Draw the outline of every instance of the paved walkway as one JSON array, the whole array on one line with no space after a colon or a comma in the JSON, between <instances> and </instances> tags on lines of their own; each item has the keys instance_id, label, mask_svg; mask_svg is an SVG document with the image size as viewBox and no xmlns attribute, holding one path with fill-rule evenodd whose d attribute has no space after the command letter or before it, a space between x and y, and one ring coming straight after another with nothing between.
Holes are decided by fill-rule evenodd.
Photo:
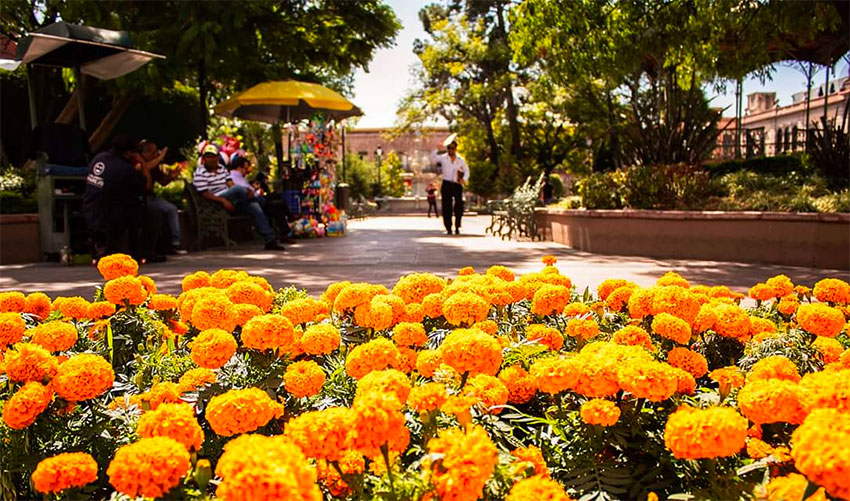
<instances>
[{"instance_id":1,"label":"paved walkway","mask_svg":"<svg viewBox=\"0 0 850 501\"><path fill-rule=\"evenodd\" d=\"M155 278L161 292L179 293L182 277L197 270L214 271L221 268L237 268L266 277L275 288L295 284L316 296L334 281L346 280L379 283L391 287L401 275L413 272L430 272L447 276L454 275L461 267L470 266L482 272L491 265L502 264L521 274L542 268L540 257L549 253L558 257L558 268L581 289L587 286L594 288L605 278L625 278L642 285L650 285L667 270L677 271L695 284L727 285L740 292L776 274L786 274L796 283L810 285L824 277L850 278L848 271L718 262L673 260L601 255L577 251L552 242L506 241L484 234L490 217L465 217L461 236L446 236L440 220L423 216L402 216L397 217L378 217L349 223L350 234L344 237L300 241L283 252L267 252L255 245L247 245L230 251L212 250L171 258L166 263L145 265L140 272ZM94 287L103 284L95 268L88 266L65 267L55 263L0 266L0 290L43 291L51 295L80 295L91 298Z\"/></svg>"}]
</instances>

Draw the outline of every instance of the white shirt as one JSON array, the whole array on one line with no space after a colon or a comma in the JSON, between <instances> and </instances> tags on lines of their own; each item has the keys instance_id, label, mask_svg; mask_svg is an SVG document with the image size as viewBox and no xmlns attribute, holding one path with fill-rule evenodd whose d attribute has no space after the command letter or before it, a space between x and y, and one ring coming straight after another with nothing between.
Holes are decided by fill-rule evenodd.
<instances>
[{"instance_id":1,"label":"white shirt","mask_svg":"<svg viewBox=\"0 0 850 501\"><path fill-rule=\"evenodd\" d=\"M457 183L458 173L463 173L463 182L468 182L469 178L469 169L466 162L461 156L456 154L453 162L448 153L444 153L445 154L432 155L432 162L436 164L439 162L442 168L442 176L443 180L449 181Z\"/></svg>"}]
</instances>

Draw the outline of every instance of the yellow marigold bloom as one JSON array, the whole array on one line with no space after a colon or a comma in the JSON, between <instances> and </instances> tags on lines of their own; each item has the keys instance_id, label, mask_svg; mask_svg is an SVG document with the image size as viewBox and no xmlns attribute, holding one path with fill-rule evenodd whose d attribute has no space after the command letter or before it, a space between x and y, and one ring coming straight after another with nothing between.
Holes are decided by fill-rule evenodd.
<instances>
[{"instance_id":1,"label":"yellow marigold bloom","mask_svg":"<svg viewBox=\"0 0 850 501\"><path fill-rule=\"evenodd\" d=\"M51 353L39 345L28 343L21 343L6 352L4 361L6 373L10 381L22 382L35 381L42 382L55 376L58 370L58 363Z\"/></svg>"},{"instance_id":2,"label":"yellow marigold bloom","mask_svg":"<svg viewBox=\"0 0 850 501\"><path fill-rule=\"evenodd\" d=\"M383 328L388 328L400 322L406 313L406 305L403 299L398 296L390 294L382 294L374 297L370 302L370 306L381 305L387 305L391 310L391 316L388 326Z\"/></svg>"},{"instance_id":3,"label":"yellow marigold bloom","mask_svg":"<svg viewBox=\"0 0 850 501\"><path fill-rule=\"evenodd\" d=\"M692 326L693 332L700 333L704 332L710 329L713 329L717 320L717 314L714 309L714 304L710 303L700 305L700 310Z\"/></svg>"},{"instance_id":4,"label":"yellow marigold bloom","mask_svg":"<svg viewBox=\"0 0 850 501\"><path fill-rule=\"evenodd\" d=\"M140 496L155 498L163 497L174 487L178 485L181 479L190 470L190 456L186 448L176 440L166 437L155 437L151 438L143 438L137 442L120 447L116 453L107 470L110 483L117 491L133 498Z\"/></svg>"},{"instance_id":5,"label":"yellow marigold bloom","mask_svg":"<svg viewBox=\"0 0 850 501\"><path fill-rule=\"evenodd\" d=\"M339 330L331 324L316 324L307 327L302 336L300 342L301 347L305 353L312 355L320 355L329 354L338 348L341 342L341 336Z\"/></svg>"},{"instance_id":6,"label":"yellow marigold bloom","mask_svg":"<svg viewBox=\"0 0 850 501\"><path fill-rule=\"evenodd\" d=\"M566 334L577 339L586 340L596 337L599 333L599 327L595 320L591 319L573 318L567 322L565 333Z\"/></svg>"},{"instance_id":7,"label":"yellow marigold bloom","mask_svg":"<svg viewBox=\"0 0 850 501\"><path fill-rule=\"evenodd\" d=\"M423 326L418 323L413 323L403 322L396 325L393 329L393 341L399 346L422 346L427 342L428 338Z\"/></svg>"},{"instance_id":8,"label":"yellow marigold bloom","mask_svg":"<svg viewBox=\"0 0 850 501\"><path fill-rule=\"evenodd\" d=\"M371 393L355 400L352 409L354 416L354 421L352 435L352 447L370 457L379 455L381 445L386 445L390 451L400 452L405 450L409 443L410 434L405 425L405 418L400 409L399 402L396 396Z\"/></svg>"},{"instance_id":9,"label":"yellow marigold bloom","mask_svg":"<svg viewBox=\"0 0 850 501\"><path fill-rule=\"evenodd\" d=\"M806 413L801 397L801 390L794 382L778 379L759 379L750 381L739 391L737 399L742 413L753 422L759 424L766 424L780 422L785 422L795 424L801 423L805 417Z\"/></svg>"},{"instance_id":10,"label":"yellow marigold bloom","mask_svg":"<svg viewBox=\"0 0 850 501\"><path fill-rule=\"evenodd\" d=\"M10 292L0 292L0 313L14 312L17 313L24 311L26 304L26 298L23 293L15 291Z\"/></svg>"},{"instance_id":11,"label":"yellow marigold bloom","mask_svg":"<svg viewBox=\"0 0 850 501\"><path fill-rule=\"evenodd\" d=\"M587 304L577 302L568 304L563 308L562 315L569 317L576 317L584 315L590 313L591 309Z\"/></svg>"},{"instance_id":12,"label":"yellow marigold bloom","mask_svg":"<svg viewBox=\"0 0 850 501\"><path fill-rule=\"evenodd\" d=\"M398 364L399 352L397 347L389 340L385 338L378 338L355 347L348 355L346 359L346 371L348 375L356 379L360 379L370 372L377 370L382 370L396 366Z\"/></svg>"},{"instance_id":13,"label":"yellow marigold bloom","mask_svg":"<svg viewBox=\"0 0 850 501\"><path fill-rule=\"evenodd\" d=\"M570 299L570 293L568 288L564 286L544 284L534 293L531 312L537 315L549 315L563 311Z\"/></svg>"},{"instance_id":14,"label":"yellow marigold bloom","mask_svg":"<svg viewBox=\"0 0 850 501\"><path fill-rule=\"evenodd\" d=\"M176 383L170 382L161 382L153 385L149 391L140 396L141 400L148 402L151 410L155 410L161 405L165 403L182 403L180 387Z\"/></svg>"},{"instance_id":15,"label":"yellow marigold bloom","mask_svg":"<svg viewBox=\"0 0 850 501\"><path fill-rule=\"evenodd\" d=\"M526 329L526 338L530 341L536 341L540 344L545 346L554 351L560 350L563 345L564 339L560 332L556 329L542 324L531 324Z\"/></svg>"},{"instance_id":16,"label":"yellow marigold bloom","mask_svg":"<svg viewBox=\"0 0 850 501\"><path fill-rule=\"evenodd\" d=\"M547 478L550 477L549 469L545 462L540 449L533 445L526 447L518 448L512 451L510 455L517 459L515 465L520 468L515 468L519 474L524 474L528 467L532 467L535 475Z\"/></svg>"},{"instance_id":17,"label":"yellow marigold bloom","mask_svg":"<svg viewBox=\"0 0 850 501\"><path fill-rule=\"evenodd\" d=\"M255 317L246 323L242 330L241 339L243 346L252 349L263 351L269 349L279 349L286 350L292 345L295 336L293 326L289 319L280 315L270 314Z\"/></svg>"},{"instance_id":18,"label":"yellow marigold bloom","mask_svg":"<svg viewBox=\"0 0 850 501\"><path fill-rule=\"evenodd\" d=\"M204 368L197 368L186 371L178 381L178 390L181 394L183 393L195 391L202 386L216 382L217 376L212 370Z\"/></svg>"},{"instance_id":19,"label":"yellow marigold bloom","mask_svg":"<svg viewBox=\"0 0 850 501\"><path fill-rule=\"evenodd\" d=\"M822 408L833 408L850 414L850 369L840 369L806 374L800 381L798 385L801 391L801 398L807 410Z\"/></svg>"},{"instance_id":20,"label":"yellow marigold bloom","mask_svg":"<svg viewBox=\"0 0 850 501\"><path fill-rule=\"evenodd\" d=\"M108 317L114 314L116 310L116 305L107 301L99 301L90 304L87 311L87 317L91 319L100 319Z\"/></svg>"},{"instance_id":21,"label":"yellow marigold bloom","mask_svg":"<svg viewBox=\"0 0 850 501\"><path fill-rule=\"evenodd\" d=\"M790 359L783 356L770 356L760 360L754 364L747 376L747 381L753 381L761 379L779 379L797 382L801 379L796 366Z\"/></svg>"},{"instance_id":22,"label":"yellow marigold bloom","mask_svg":"<svg viewBox=\"0 0 850 501\"><path fill-rule=\"evenodd\" d=\"M758 283L749 289L748 293L749 297L758 301L767 301L775 297L773 289L764 283Z\"/></svg>"},{"instance_id":23,"label":"yellow marigold bloom","mask_svg":"<svg viewBox=\"0 0 850 501\"><path fill-rule=\"evenodd\" d=\"M438 350L423 350L418 353L416 361L416 370L422 375L429 378L433 377L435 370L439 367L442 362L442 358Z\"/></svg>"},{"instance_id":24,"label":"yellow marigold bloom","mask_svg":"<svg viewBox=\"0 0 850 501\"><path fill-rule=\"evenodd\" d=\"M659 313L653 317L651 326L654 333L680 344L686 344L690 341L691 335L691 330L687 322L682 319L667 313Z\"/></svg>"},{"instance_id":25,"label":"yellow marigold bloom","mask_svg":"<svg viewBox=\"0 0 850 501\"><path fill-rule=\"evenodd\" d=\"M618 289L623 287L636 288L637 285L629 281L621 279L605 279L597 288L597 293L601 301L605 301L611 293Z\"/></svg>"},{"instance_id":26,"label":"yellow marigold bloom","mask_svg":"<svg viewBox=\"0 0 850 501\"><path fill-rule=\"evenodd\" d=\"M83 487L97 480L98 465L91 455L81 452L63 453L41 460L31 476L35 490L43 494L58 493L66 489Z\"/></svg>"},{"instance_id":27,"label":"yellow marigold bloom","mask_svg":"<svg viewBox=\"0 0 850 501\"><path fill-rule=\"evenodd\" d=\"M678 286L688 290L691 287L689 282L677 273L672 271L668 271L661 277L656 281L656 285L660 287L671 286Z\"/></svg>"},{"instance_id":28,"label":"yellow marigold bloom","mask_svg":"<svg viewBox=\"0 0 850 501\"><path fill-rule=\"evenodd\" d=\"M777 329L776 325L770 320L758 317L754 317L750 316L750 334L755 335L763 332L776 333Z\"/></svg>"},{"instance_id":29,"label":"yellow marigold bloom","mask_svg":"<svg viewBox=\"0 0 850 501\"><path fill-rule=\"evenodd\" d=\"M432 482L440 499L462 501L474 501L482 496L484 487L493 472L498 461L497 449L484 429L474 424L465 430L454 428L441 430L437 437L427 441L428 453L441 455L443 460L430 466Z\"/></svg>"},{"instance_id":30,"label":"yellow marigold bloom","mask_svg":"<svg viewBox=\"0 0 850 501\"><path fill-rule=\"evenodd\" d=\"M653 298L656 288L638 288L633 289L627 304L627 308L631 318L639 319L652 314L652 308Z\"/></svg>"},{"instance_id":31,"label":"yellow marigold bloom","mask_svg":"<svg viewBox=\"0 0 850 501\"><path fill-rule=\"evenodd\" d=\"M745 342L749 339L751 322L749 315L738 306L726 304L714 304L713 311L716 315L716 319L714 323L713 328L719 335L736 339L741 342Z\"/></svg>"},{"instance_id":32,"label":"yellow marigold bloom","mask_svg":"<svg viewBox=\"0 0 850 501\"><path fill-rule=\"evenodd\" d=\"M827 501L823 487L819 488L812 494L804 499L803 498L809 482L806 477L797 473L791 473L787 475L779 477L773 477L766 486L767 501L789 501L793 500L814 501Z\"/></svg>"},{"instance_id":33,"label":"yellow marigold bloom","mask_svg":"<svg viewBox=\"0 0 850 501\"><path fill-rule=\"evenodd\" d=\"M210 277L210 286L220 289L225 289L234 283L248 278L248 274L244 270L221 269L213 273Z\"/></svg>"},{"instance_id":34,"label":"yellow marigold bloom","mask_svg":"<svg viewBox=\"0 0 850 501\"><path fill-rule=\"evenodd\" d=\"M494 265L487 269L486 274L498 277L508 282L511 282L515 280L515 275L513 271L506 267L498 265Z\"/></svg>"},{"instance_id":35,"label":"yellow marigold bloom","mask_svg":"<svg viewBox=\"0 0 850 501\"><path fill-rule=\"evenodd\" d=\"M210 282L210 274L204 271L197 271L197 272L190 274L183 278L181 285L182 292L185 292L194 289L205 287L211 287Z\"/></svg>"},{"instance_id":36,"label":"yellow marigold bloom","mask_svg":"<svg viewBox=\"0 0 850 501\"><path fill-rule=\"evenodd\" d=\"M533 398L537 390L536 378L530 374L521 365L514 365L500 371L498 378L504 385L508 391L508 402L515 404L522 404L527 402Z\"/></svg>"},{"instance_id":37,"label":"yellow marigold bloom","mask_svg":"<svg viewBox=\"0 0 850 501\"><path fill-rule=\"evenodd\" d=\"M669 416L664 433L665 444L675 457L681 459L695 459L724 457L731 456L739 452L745 445L747 430L747 420L732 409L727 407L714 407L706 409L699 409L683 406Z\"/></svg>"},{"instance_id":38,"label":"yellow marigold bloom","mask_svg":"<svg viewBox=\"0 0 850 501\"><path fill-rule=\"evenodd\" d=\"M250 320L263 314L264 312L258 306L251 304L234 304L232 308L234 317L233 320L237 326L243 326Z\"/></svg>"},{"instance_id":39,"label":"yellow marigold bloom","mask_svg":"<svg viewBox=\"0 0 850 501\"><path fill-rule=\"evenodd\" d=\"M53 388L57 395L70 402L82 401L97 397L112 387L115 377L111 364L99 355L83 353L71 356L68 360L59 365L57 374L52 381Z\"/></svg>"},{"instance_id":40,"label":"yellow marigold bloom","mask_svg":"<svg viewBox=\"0 0 850 501\"><path fill-rule=\"evenodd\" d=\"M136 276L138 273L139 265L132 257L126 254L116 253L98 259L97 269L105 280L111 280L125 276Z\"/></svg>"},{"instance_id":41,"label":"yellow marigold bloom","mask_svg":"<svg viewBox=\"0 0 850 501\"><path fill-rule=\"evenodd\" d=\"M838 361L844 349L840 342L839 342L833 338L830 338L819 336L811 345L818 350L822 354L824 363L829 364Z\"/></svg>"},{"instance_id":42,"label":"yellow marigold bloom","mask_svg":"<svg viewBox=\"0 0 850 501\"><path fill-rule=\"evenodd\" d=\"M425 316L432 318L437 318L443 315L442 310L443 300L441 294L437 293L433 293L426 296L423 300L422 306Z\"/></svg>"},{"instance_id":43,"label":"yellow marigold bloom","mask_svg":"<svg viewBox=\"0 0 850 501\"><path fill-rule=\"evenodd\" d=\"M667 362L672 366L684 370L696 378L703 377L708 371L708 367L707 360L699 353L680 347L675 347L668 353Z\"/></svg>"},{"instance_id":44,"label":"yellow marigold bloom","mask_svg":"<svg viewBox=\"0 0 850 501\"><path fill-rule=\"evenodd\" d=\"M460 269L458 273L459 276L468 276L476 274L476 273L473 267L469 266Z\"/></svg>"},{"instance_id":45,"label":"yellow marigold bloom","mask_svg":"<svg viewBox=\"0 0 850 501\"><path fill-rule=\"evenodd\" d=\"M531 477L523 479L514 484L506 497L506 501L525 501L536 500L559 501L573 501L566 493L563 486L557 482L549 478L537 475Z\"/></svg>"},{"instance_id":46,"label":"yellow marigold bloom","mask_svg":"<svg viewBox=\"0 0 850 501\"><path fill-rule=\"evenodd\" d=\"M287 422L284 427L284 436L301 449L307 457L331 461L339 461L351 446L352 442L351 430L353 429L355 416L351 409L343 407L333 407L318 411L313 411L304 413Z\"/></svg>"},{"instance_id":47,"label":"yellow marigold bloom","mask_svg":"<svg viewBox=\"0 0 850 501\"><path fill-rule=\"evenodd\" d=\"M767 280L765 284L771 291L773 297L783 297L794 292L794 286L789 277L785 275L777 275Z\"/></svg>"},{"instance_id":48,"label":"yellow marigold bloom","mask_svg":"<svg viewBox=\"0 0 850 501\"><path fill-rule=\"evenodd\" d=\"M773 448L768 444L760 439L753 437L747 439L746 446L747 455L751 458L758 460L771 455Z\"/></svg>"},{"instance_id":49,"label":"yellow marigold bloom","mask_svg":"<svg viewBox=\"0 0 850 501\"><path fill-rule=\"evenodd\" d=\"M190 350L192 359L199 367L210 369L217 369L225 365L235 353L237 348L237 344L233 336L228 332L221 329L208 329L203 331L193 339L187 345Z\"/></svg>"},{"instance_id":50,"label":"yellow marigold bloom","mask_svg":"<svg viewBox=\"0 0 850 501\"><path fill-rule=\"evenodd\" d=\"M652 357L643 349L635 346L623 346L612 343L599 342L586 345L572 362L576 364L578 375L575 385L572 389L582 395L595 398L611 396L617 393L620 389L617 372L620 367L634 363L651 361Z\"/></svg>"},{"instance_id":51,"label":"yellow marigold bloom","mask_svg":"<svg viewBox=\"0 0 850 501\"><path fill-rule=\"evenodd\" d=\"M614 333L611 339L611 342L616 344L623 345L640 346L650 351L654 350L649 334L642 328L635 326L627 326Z\"/></svg>"},{"instance_id":52,"label":"yellow marigold bloom","mask_svg":"<svg viewBox=\"0 0 850 501\"><path fill-rule=\"evenodd\" d=\"M627 306L632 294L632 293L636 286L624 286L616 289L609 294L604 301L608 309L615 312L620 312Z\"/></svg>"},{"instance_id":53,"label":"yellow marigold bloom","mask_svg":"<svg viewBox=\"0 0 850 501\"><path fill-rule=\"evenodd\" d=\"M455 416L458 422L461 426L465 426L470 423L472 419L470 408L479 402L476 397L465 395L449 395L440 407L440 411L445 414Z\"/></svg>"},{"instance_id":54,"label":"yellow marigold bloom","mask_svg":"<svg viewBox=\"0 0 850 501\"><path fill-rule=\"evenodd\" d=\"M796 319L801 328L815 335L832 338L839 334L845 326L845 320L844 316L838 309L819 303L809 303L799 307L796 314Z\"/></svg>"},{"instance_id":55,"label":"yellow marigold bloom","mask_svg":"<svg viewBox=\"0 0 850 501\"><path fill-rule=\"evenodd\" d=\"M574 388L580 375L580 364L574 360L568 360L557 357L539 358L532 364L529 372L534 381L536 388L544 393L555 394Z\"/></svg>"},{"instance_id":56,"label":"yellow marigold bloom","mask_svg":"<svg viewBox=\"0 0 850 501\"><path fill-rule=\"evenodd\" d=\"M398 361L394 368L406 374L410 374L416 369L416 365L418 354L416 351L408 347L398 347L399 354Z\"/></svg>"},{"instance_id":57,"label":"yellow marigold bloom","mask_svg":"<svg viewBox=\"0 0 850 501\"><path fill-rule=\"evenodd\" d=\"M270 398L268 394L258 388L234 389L211 398L205 412L206 418L213 430L220 436L229 436L253 431L260 427L265 425L273 418L279 418L284 412L283 404L276 402Z\"/></svg>"},{"instance_id":58,"label":"yellow marigold bloom","mask_svg":"<svg viewBox=\"0 0 850 501\"><path fill-rule=\"evenodd\" d=\"M488 413L499 414L502 410L500 406L504 405L508 402L509 393L505 385L496 377L484 374L478 374L468 380L464 389L464 393L477 399L483 406Z\"/></svg>"},{"instance_id":59,"label":"yellow marigold bloom","mask_svg":"<svg viewBox=\"0 0 850 501\"><path fill-rule=\"evenodd\" d=\"M279 314L289 319L293 325L301 324L305 324L309 322L313 322L319 311L320 306L318 302L311 298L304 298L290 301L282 305Z\"/></svg>"},{"instance_id":60,"label":"yellow marigold bloom","mask_svg":"<svg viewBox=\"0 0 850 501\"><path fill-rule=\"evenodd\" d=\"M272 294L259 285L249 282L235 282L227 287L224 292L226 297L234 304L251 304L256 306L264 312L268 312L270 310L273 298Z\"/></svg>"},{"instance_id":61,"label":"yellow marigold bloom","mask_svg":"<svg viewBox=\"0 0 850 501\"><path fill-rule=\"evenodd\" d=\"M815 298L822 302L827 303L846 304L850 303L850 284L843 280L831 278L823 279L816 283L812 292Z\"/></svg>"},{"instance_id":62,"label":"yellow marigold bloom","mask_svg":"<svg viewBox=\"0 0 850 501\"><path fill-rule=\"evenodd\" d=\"M216 467L215 474L223 480L216 489L216 497L227 501L242 499L249 495L251 499L262 500L295 501L322 501L322 495L317 483L316 469L310 467L302 450L288 439L281 436L243 435L227 443Z\"/></svg>"},{"instance_id":63,"label":"yellow marigold bloom","mask_svg":"<svg viewBox=\"0 0 850 501\"><path fill-rule=\"evenodd\" d=\"M425 312L424 308L421 304L417 303L408 303L405 308L405 312L401 319L401 322L421 323L425 316Z\"/></svg>"},{"instance_id":64,"label":"yellow marigold bloom","mask_svg":"<svg viewBox=\"0 0 850 501\"><path fill-rule=\"evenodd\" d=\"M159 437L166 437L174 439L190 450L199 450L204 440L204 434L195 417L192 406L186 403L166 403L159 406L154 410L144 413L139 419L137 431L142 438Z\"/></svg>"},{"instance_id":65,"label":"yellow marigold bloom","mask_svg":"<svg viewBox=\"0 0 850 501\"><path fill-rule=\"evenodd\" d=\"M591 425L610 426L614 425L619 419L621 412L614 402L608 400L598 399L594 399L586 402L580 407L580 413L582 420L586 423Z\"/></svg>"},{"instance_id":66,"label":"yellow marigold bloom","mask_svg":"<svg viewBox=\"0 0 850 501\"><path fill-rule=\"evenodd\" d=\"M142 284L148 295L151 296L157 293L157 288L155 283L153 279L148 276L142 276L138 276L138 278Z\"/></svg>"},{"instance_id":67,"label":"yellow marigold bloom","mask_svg":"<svg viewBox=\"0 0 850 501\"><path fill-rule=\"evenodd\" d=\"M847 446L850 441L850 416L835 409L818 409L813 411L793 434L791 439L792 449L791 453L797 469L811 481L825 488L830 495L840 499L850 498L850 450Z\"/></svg>"},{"instance_id":68,"label":"yellow marigold bloom","mask_svg":"<svg viewBox=\"0 0 850 501\"><path fill-rule=\"evenodd\" d=\"M297 398L302 398L316 395L321 391L326 379L325 373L317 363L312 361L298 361L288 366L284 374L284 382L286 391Z\"/></svg>"},{"instance_id":69,"label":"yellow marigold bloom","mask_svg":"<svg viewBox=\"0 0 850 501\"><path fill-rule=\"evenodd\" d=\"M461 292L453 295L444 301L442 308L443 315L449 323L456 326L461 325L471 325L482 320L486 319L489 309L489 303L477 295L469 293Z\"/></svg>"},{"instance_id":70,"label":"yellow marigold bloom","mask_svg":"<svg viewBox=\"0 0 850 501\"><path fill-rule=\"evenodd\" d=\"M26 330L26 323L20 314L15 312L0 313L0 352L5 351L6 347L21 341L23 335Z\"/></svg>"},{"instance_id":71,"label":"yellow marigold bloom","mask_svg":"<svg viewBox=\"0 0 850 501\"><path fill-rule=\"evenodd\" d=\"M327 288L322 294L320 298L323 301L331 305L333 305L337 296L343 289L352 283L348 281L342 281L330 284Z\"/></svg>"},{"instance_id":72,"label":"yellow marigold bloom","mask_svg":"<svg viewBox=\"0 0 850 501\"><path fill-rule=\"evenodd\" d=\"M491 336L477 329L456 329L446 336L439 349L442 362L451 367L461 374L467 372L471 375L482 373L494 376L498 371L502 361L502 348L498 341Z\"/></svg>"},{"instance_id":73,"label":"yellow marigold bloom","mask_svg":"<svg viewBox=\"0 0 850 501\"><path fill-rule=\"evenodd\" d=\"M53 396L53 391L39 382L31 381L25 384L13 394L5 404L3 408L3 421L10 428L18 430L23 429L33 424L36 418L47 408L51 401Z\"/></svg>"},{"instance_id":74,"label":"yellow marigold bloom","mask_svg":"<svg viewBox=\"0 0 850 501\"><path fill-rule=\"evenodd\" d=\"M667 313L682 319L690 325L693 324L701 308L701 304L697 297L687 289L679 286L668 286L664 287L656 287L652 295L652 300L651 313L656 316L661 313Z\"/></svg>"},{"instance_id":75,"label":"yellow marigold bloom","mask_svg":"<svg viewBox=\"0 0 850 501\"><path fill-rule=\"evenodd\" d=\"M621 388L638 398L645 398L654 402L659 402L665 400L674 394L678 388L678 378L668 365L660 362L650 361L639 362L635 361L621 366L617 373L618 383Z\"/></svg>"},{"instance_id":76,"label":"yellow marigold bloom","mask_svg":"<svg viewBox=\"0 0 850 501\"><path fill-rule=\"evenodd\" d=\"M117 305L124 305L125 302L131 305L141 305L147 299L148 294L140 279L133 276L124 276L108 281L103 288L104 297L110 302Z\"/></svg>"},{"instance_id":77,"label":"yellow marigold bloom","mask_svg":"<svg viewBox=\"0 0 850 501\"><path fill-rule=\"evenodd\" d=\"M334 311L343 312L352 310L361 305L370 303L373 297L380 294L388 294L389 291L383 286L365 283L352 283L341 290L334 300L333 307Z\"/></svg>"},{"instance_id":78,"label":"yellow marigold bloom","mask_svg":"<svg viewBox=\"0 0 850 501\"><path fill-rule=\"evenodd\" d=\"M446 284L445 280L435 275L427 273L412 274L401 277L393 288L392 293L402 298L407 303L422 303L425 297L430 294L439 293L445 288Z\"/></svg>"},{"instance_id":79,"label":"yellow marigold bloom","mask_svg":"<svg viewBox=\"0 0 850 501\"><path fill-rule=\"evenodd\" d=\"M696 388L696 382L692 374L681 369L673 367L671 371L677 381L677 386L676 393L683 395L693 395Z\"/></svg>"},{"instance_id":80,"label":"yellow marigold bloom","mask_svg":"<svg viewBox=\"0 0 850 501\"><path fill-rule=\"evenodd\" d=\"M777 310L784 315L788 316L792 315L796 312L800 305L800 303L796 296L790 295L781 299L777 307Z\"/></svg>"},{"instance_id":81,"label":"yellow marigold bloom","mask_svg":"<svg viewBox=\"0 0 850 501\"><path fill-rule=\"evenodd\" d=\"M73 347L77 341L78 335L76 328L71 324L60 321L51 321L37 326L32 332L30 340L31 343L39 345L52 352L59 352L66 351Z\"/></svg>"},{"instance_id":82,"label":"yellow marigold bloom","mask_svg":"<svg viewBox=\"0 0 850 501\"><path fill-rule=\"evenodd\" d=\"M46 294L39 292L27 294L25 301L23 312L33 315L41 320L45 319L50 313L52 308L51 300Z\"/></svg>"},{"instance_id":83,"label":"yellow marigold bloom","mask_svg":"<svg viewBox=\"0 0 850 501\"><path fill-rule=\"evenodd\" d=\"M407 404L409 408L418 412L430 412L438 409L445 403L447 396L446 388L443 384L435 382L430 382L421 386L413 387L408 395Z\"/></svg>"},{"instance_id":84,"label":"yellow marigold bloom","mask_svg":"<svg viewBox=\"0 0 850 501\"><path fill-rule=\"evenodd\" d=\"M357 383L355 399L368 397L371 394L380 394L392 396L396 398L400 408L407 400L412 387L409 378L403 373L394 369L388 369L386 370L372 371L361 378Z\"/></svg>"},{"instance_id":85,"label":"yellow marigold bloom","mask_svg":"<svg viewBox=\"0 0 850 501\"><path fill-rule=\"evenodd\" d=\"M58 298L54 301L63 317L76 320L88 318L88 312L90 304L86 299L78 296L72 297L62 297Z\"/></svg>"},{"instance_id":86,"label":"yellow marigold bloom","mask_svg":"<svg viewBox=\"0 0 850 501\"><path fill-rule=\"evenodd\" d=\"M498 333L499 327L495 321L491 320L485 320L473 324L472 328L480 330L490 335L494 336Z\"/></svg>"}]
</instances>

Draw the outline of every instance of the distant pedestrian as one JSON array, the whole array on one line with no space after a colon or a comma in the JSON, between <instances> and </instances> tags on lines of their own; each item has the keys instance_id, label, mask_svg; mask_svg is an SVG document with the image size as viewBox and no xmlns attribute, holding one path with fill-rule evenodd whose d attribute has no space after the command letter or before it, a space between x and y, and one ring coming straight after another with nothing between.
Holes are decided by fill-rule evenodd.
<instances>
[{"instance_id":1,"label":"distant pedestrian","mask_svg":"<svg viewBox=\"0 0 850 501\"><path fill-rule=\"evenodd\" d=\"M452 235L452 213L455 217L454 234L459 234L464 207L463 202L463 186L469 179L469 169L465 160L457 154L457 134L451 134L442 144L446 149L446 153L437 155L435 159L437 164L441 169L443 179L440 192L442 201L443 221L448 235Z\"/></svg>"},{"instance_id":2,"label":"distant pedestrian","mask_svg":"<svg viewBox=\"0 0 850 501\"><path fill-rule=\"evenodd\" d=\"M439 218L439 213L437 208L436 199L436 193L437 191L436 184L432 182L428 186L426 190L428 203L428 217L431 218L431 210L433 207L435 217Z\"/></svg>"}]
</instances>

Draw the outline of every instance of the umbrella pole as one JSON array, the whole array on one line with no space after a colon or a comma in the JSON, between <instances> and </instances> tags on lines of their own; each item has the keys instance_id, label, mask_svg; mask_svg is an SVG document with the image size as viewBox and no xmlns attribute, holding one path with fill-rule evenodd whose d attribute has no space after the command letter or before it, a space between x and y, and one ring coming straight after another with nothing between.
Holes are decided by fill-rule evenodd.
<instances>
[{"instance_id":1,"label":"umbrella pole","mask_svg":"<svg viewBox=\"0 0 850 501\"><path fill-rule=\"evenodd\" d=\"M86 129L86 123L84 105L84 96L83 98L84 90L83 77L79 66L74 66L74 73L78 90L77 94L78 106L78 111L80 130L85 131Z\"/></svg>"},{"instance_id":2,"label":"umbrella pole","mask_svg":"<svg viewBox=\"0 0 850 501\"><path fill-rule=\"evenodd\" d=\"M26 74L28 94L29 104L29 112L31 124L31 128L34 130L37 126L37 115L35 95L32 79L32 75L31 73L32 69L30 64L27 64L25 68L26 68Z\"/></svg>"},{"instance_id":3,"label":"umbrella pole","mask_svg":"<svg viewBox=\"0 0 850 501\"><path fill-rule=\"evenodd\" d=\"M345 126L342 120L341 122L340 120L342 150L341 157L342 171L342 175L340 181L345 183L346 177L346 166L345 159L346 161L345 140Z\"/></svg>"},{"instance_id":4,"label":"umbrella pole","mask_svg":"<svg viewBox=\"0 0 850 501\"><path fill-rule=\"evenodd\" d=\"M275 152L277 163L277 179L283 179L283 148L281 135L280 122L273 124L272 129L273 129Z\"/></svg>"}]
</instances>

